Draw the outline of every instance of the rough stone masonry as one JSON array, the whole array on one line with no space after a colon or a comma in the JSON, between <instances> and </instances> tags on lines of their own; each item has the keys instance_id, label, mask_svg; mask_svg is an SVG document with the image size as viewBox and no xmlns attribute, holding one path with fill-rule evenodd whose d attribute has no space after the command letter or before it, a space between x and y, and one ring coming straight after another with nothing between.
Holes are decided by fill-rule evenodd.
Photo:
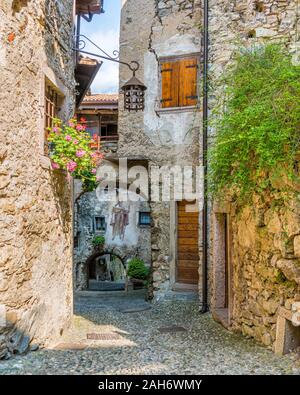
<instances>
[{"instance_id":1,"label":"rough stone masonry","mask_svg":"<svg viewBox=\"0 0 300 395\"><path fill-rule=\"evenodd\" d=\"M49 344L63 332L72 315L72 301L71 190L62 173L54 173L50 168L50 161L44 150L45 139L44 124L44 95L46 81L57 88L62 98L60 117L66 119L73 113L74 67L71 43L73 27L73 0L56 1L48 0L0 0L0 78L1 82L0 99L0 122L1 126L0 151L0 334L0 358L8 357L12 353L20 353L25 351L31 346L36 349L36 344Z\"/></svg>"},{"instance_id":2,"label":"rough stone masonry","mask_svg":"<svg viewBox=\"0 0 300 395\"><path fill-rule=\"evenodd\" d=\"M232 295L229 303L230 315L228 324L233 329L255 338L270 348L276 349L276 339L280 333L278 318L282 315L290 316L293 303L300 301L300 255L299 251L300 241L300 209L298 201L286 201L277 209L273 209L271 204L283 197L278 195L265 196L263 200L254 195L252 205L242 209L229 200L223 207L212 210L211 222L212 226L210 282L212 286L212 308L217 318L221 320L217 313L218 285L218 270L220 249L218 245L222 231L220 215L227 214L230 222L231 246L231 281ZM299 31L300 26L299 15L299 2L291 0L239 1L231 1L211 0L210 5L210 79L214 89L209 99L210 107L212 111L222 95L223 88L219 78L231 60L233 50L239 46L263 45L268 42L282 42L291 50L295 62L300 50ZM282 185L275 186L284 189L284 179ZM295 344L300 343L300 333ZM213 133L211 129L210 138L213 142Z\"/></svg>"}]
</instances>

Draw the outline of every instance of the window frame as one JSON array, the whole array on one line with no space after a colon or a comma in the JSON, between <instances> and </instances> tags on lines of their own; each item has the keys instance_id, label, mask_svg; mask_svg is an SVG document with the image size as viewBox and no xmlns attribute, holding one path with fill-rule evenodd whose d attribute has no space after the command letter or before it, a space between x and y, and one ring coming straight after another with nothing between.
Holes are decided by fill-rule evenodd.
<instances>
[{"instance_id":1,"label":"window frame","mask_svg":"<svg viewBox=\"0 0 300 395\"><path fill-rule=\"evenodd\" d=\"M43 113L44 135L44 154L47 155L49 154L49 148L48 139L49 131L46 129L53 126L53 119L57 117L58 119L60 116L60 112L61 112L65 96L54 83L50 81L47 77L45 77L44 84L44 106ZM53 96L52 98L48 96L49 90Z\"/></svg>"},{"instance_id":2,"label":"window frame","mask_svg":"<svg viewBox=\"0 0 300 395\"><path fill-rule=\"evenodd\" d=\"M160 57L158 61L158 78L159 88L158 92L159 98L157 99L156 112L160 113L171 112L182 112L193 111L196 109L200 108L200 86L199 81L200 83L201 69L201 52L195 52L188 54ZM197 104L190 106L182 106L162 107L162 75L161 68L164 63L170 63L178 61L190 60L195 59L197 60L197 79L196 83L197 91ZM180 95L180 89L178 88L179 92L178 95Z\"/></svg>"},{"instance_id":3,"label":"window frame","mask_svg":"<svg viewBox=\"0 0 300 395\"><path fill-rule=\"evenodd\" d=\"M101 215L95 215L93 219L94 232L96 233L105 232L107 228L107 225L105 216ZM97 218L100 218L100 220L104 219L104 227L100 228L102 229L97 229Z\"/></svg>"},{"instance_id":4,"label":"window frame","mask_svg":"<svg viewBox=\"0 0 300 395\"><path fill-rule=\"evenodd\" d=\"M139 211L138 220L138 225L142 227L150 227L151 225L151 213L147 211ZM142 215L146 215L149 216L149 223L144 223L141 221Z\"/></svg>"},{"instance_id":5,"label":"window frame","mask_svg":"<svg viewBox=\"0 0 300 395\"><path fill-rule=\"evenodd\" d=\"M117 115L115 120L113 115L111 120L105 120L105 116L108 114L101 115L100 113L96 114L97 113L93 114L85 112L77 111L77 118L79 119L82 117L86 118L87 122L87 129L89 129L89 125L93 122L93 128L97 130L95 133L100 140L99 143L117 143L119 139L118 126L118 119ZM116 133L109 135L108 130L109 126L114 126L116 129ZM99 145L97 141L97 143L91 147L97 149ZM106 134L102 133L102 128L106 128ZM97 118L90 121L90 116Z\"/></svg>"}]
</instances>

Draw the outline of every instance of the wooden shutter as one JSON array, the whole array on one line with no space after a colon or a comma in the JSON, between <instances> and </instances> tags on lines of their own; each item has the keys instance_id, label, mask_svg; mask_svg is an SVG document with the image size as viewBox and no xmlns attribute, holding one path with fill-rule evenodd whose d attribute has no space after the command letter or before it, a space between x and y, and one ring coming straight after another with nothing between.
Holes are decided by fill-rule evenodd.
<instances>
[{"instance_id":1,"label":"wooden shutter","mask_svg":"<svg viewBox=\"0 0 300 395\"><path fill-rule=\"evenodd\" d=\"M179 91L178 92L179 80L179 62L166 62L161 64L161 72L162 88L161 107L163 108L174 107L178 107Z\"/></svg>"},{"instance_id":2,"label":"wooden shutter","mask_svg":"<svg viewBox=\"0 0 300 395\"><path fill-rule=\"evenodd\" d=\"M197 58L192 58L190 59L185 59L180 61L180 73L179 96L179 107L190 106L196 106L198 101L197 90L198 63Z\"/></svg>"}]
</instances>

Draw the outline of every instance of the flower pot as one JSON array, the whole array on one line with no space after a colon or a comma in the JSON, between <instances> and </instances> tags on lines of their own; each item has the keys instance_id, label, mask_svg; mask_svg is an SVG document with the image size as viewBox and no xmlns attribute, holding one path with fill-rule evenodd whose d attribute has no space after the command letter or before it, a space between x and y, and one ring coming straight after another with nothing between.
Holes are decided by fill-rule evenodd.
<instances>
[{"instance_id":1,"label":"flower pot","mask_svg":"<svg viewBox=\"0 0 300 395\"><path fill-rule=\"evenodd\" d=\"M144 286L145 280L138 279L134 278L130 278L131 283L133 284L133 288L135 289L139 289L144 288Z\"/></svg>"}]
</instances>

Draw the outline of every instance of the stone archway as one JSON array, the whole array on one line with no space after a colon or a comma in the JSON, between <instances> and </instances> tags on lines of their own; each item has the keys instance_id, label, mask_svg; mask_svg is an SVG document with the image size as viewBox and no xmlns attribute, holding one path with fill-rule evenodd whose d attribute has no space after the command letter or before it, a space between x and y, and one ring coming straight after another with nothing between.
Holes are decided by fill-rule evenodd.
<instances>
[{"instance_id":1,"label":"stone archway","mask_svg":"<svg viewBox=\"0 0 300 395\"><path fill-rule=\"evenodd\" d=\"M126 263L129 258L128 254L125 254L121 251L115 248L104 248L104 249L93 251L84 264L82 272L84 279L83 284L83 289L94 290L120 290L125 289L126 277ZM102 256L105 259L101 259Z\"/></svg>"}]
</instances>

